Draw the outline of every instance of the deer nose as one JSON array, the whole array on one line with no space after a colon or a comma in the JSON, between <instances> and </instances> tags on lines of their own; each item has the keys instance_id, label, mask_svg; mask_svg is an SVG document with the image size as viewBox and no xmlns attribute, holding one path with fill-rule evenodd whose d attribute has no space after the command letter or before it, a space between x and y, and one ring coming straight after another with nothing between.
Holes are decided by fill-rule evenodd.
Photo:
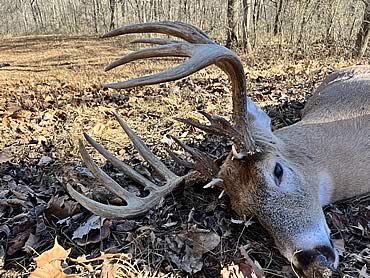
<instances>
[{"instance_id":1,"label":"deer nose","mask_svg":"<svg viewBox=\"0 0 370 278\"><path fill-rule=\"evenodd\" d=\"M302 272L304 273L306 277L331 277L332 272L335 267L336 257L336 253L334 247L330 246L322 245L310 250L304 250L295 254L295 258L297 263L296 267Z\"/></svg>"}]
</instances>

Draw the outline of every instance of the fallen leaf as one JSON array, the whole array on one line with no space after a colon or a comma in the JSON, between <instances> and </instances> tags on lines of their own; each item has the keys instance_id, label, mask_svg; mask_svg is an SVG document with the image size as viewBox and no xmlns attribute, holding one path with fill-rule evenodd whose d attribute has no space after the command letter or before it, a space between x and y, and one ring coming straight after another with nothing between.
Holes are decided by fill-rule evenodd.
<instances>
[{"instance_id":1,"label":"fallen leaf","mask_svg":"<svg viewBox=\"0 0 370 278\"><path fill-rule=\"evenodd\" d=\"M7 253L7 255L13 255L17 252L21 250L28 239L31 232L32 228L27 228L29 229L26 229L21 232L16 233L15 237L10 240L8 244ZM12 232L13 232L14 235L14 229Z\"/></svg>"},{"instance_id":2,"label":"fallen leaf","mask_svg":"<svg viewBox=\"0 0 370 278\"><path fill-rule=\"evenodd\" d=\"M359 273L359 278L370 278L369 274L367 272L367 268L366 264L364 264Z\"/></svg>"},{"instance_id":3,"label":"fallen leaf","mask_svg":"<svg viewBox=\"0 0 370 278\"><path fill-rule=\"evenodd\" d=\"M8 149L2 149L4 150L0 151L0 164L3 163L9 162L12 158L11 151Z\"/></svg>"},{"instance_id":4,"label":"fallen leaf","mask_svg":"<svg viewBox=\"0 0 370 278\"><path fill-rule=\"evenodd\" d=\"M67 273L64 273L61 265L64 260L67 259L70 253L71 249L66 250L58 244L57 239L55 239L54 247L51 249L45 252L36 258L34 259L36 263L37 267L31 274L29 277L32 278L59 278L68 277Z\"/></svg>"},{"instance_id":5,"label":"fallen leaf","mask_svg":"<svg viewBox=\"0 0 370 278\"><path fill-rule=\"evenodd\" d=\"M112 223L111 221L105 218L99 216L93 215L86 222L81 225L74 231L72 239L75 240L78 245L83 246L93 243L96 243L108 237L110 234Z\"/></svg>"},{"instance_id":6,"label":"fallen leaf","mask_svg":"<svg viewBox=\"0 0 370 278\"><path fill-rule=\"evenodd\" d=\"M202 256L207 252L211 251L219 245L220 241L220 237L215 233L210 231L197 229L194 227L184 236L183 236L187 243L185 247L185 255L181 261L181 268L185 271L189 273L195 273L200 271L203 267L203 263Z\"/></svg>"},{"instance_id":7,"label":"fallen leaf","mask_svg":"<svg viewBox=\"0 0 370 278\"><path fill-rule=\"evenodd\" d=\"M58 219L62 219L70 216L73 215L79 211L80 206L76 201L70 200L69 201L69 196L66 195L62 196L53 196L48 203L45 213L50 216L54 216L58 218Z\"/></svg>"},{"instance_id":8,"label":"fallen leaf","mask_svg":"<svg viewBox=\"0 0 370 278\"><path fill-rule=\"evenodd\" d=\"M42 156L39 161L37 165L41 167L49 165L53 160L53 159L47 156Z\"/></svg>"},{"instance_id":9,"label":"fallen leaf","mask_svg":"<svg viewBox=\"0 0 370 278\"><path fill-rule=\"evenodd\" d=\"M334 246L337 250L340 256L343 256L343 254L345 251L345 247L344 243L345 244L343 239L333 239L332 241Z\"/></svg>"},{"instance_id":10,"label":"fallen leaf","mask_svg":"<svg viewBox=\"0 0 370 278\"><path fill-rule=\"evenodd\" d=\"M113 278L117 277L118 272L119 268L120 267L116 264L113 264L108 260L105 259L103 262L101 271L100 278Z\"/></svg>"},{"instance_id":11,"label":"fallen leaf","mask_svg":"<svg viewBox=\"0 0 370 278\"><path fill-rule=\"evenodd\" d=\"M241 247L240 250L241 254L243 257L241 261L239 262L239 266L244 276L246 277L261 278L265 277L263 272L258 262L252 260L246 251L244 247Z\"/></svg>"}]
</instances>

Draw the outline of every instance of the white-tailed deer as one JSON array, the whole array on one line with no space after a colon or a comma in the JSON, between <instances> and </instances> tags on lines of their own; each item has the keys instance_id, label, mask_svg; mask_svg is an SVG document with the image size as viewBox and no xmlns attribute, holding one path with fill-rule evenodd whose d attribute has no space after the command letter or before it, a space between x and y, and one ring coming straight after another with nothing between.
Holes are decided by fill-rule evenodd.
<instances>
[{"instance_id":1,"label":"white-tailed deer","mask_svg":"<svg viewBox=\"0 0 370 278\"><path fill-rule=\"evenodd\" d=\"M126 26L107 33L104 38L131 33L161 33L178 37L185 41L161 39L135 40L141 42L160 44L155 47L130 53L107 66L106 71L137 59L173 56L191 58L182 64L164 72L119 83L109 84L105 87L120 89L165 82L182 78L213 64L227 73L231 81L233 105L233 124L220 117L202 113L210 121L208 125L184 119L179 120L207 132L228 137L233 143L232 150L220 168L209 157L175 139L177 143L193 156L194 163L184 162L188 167L194 168L186 176L179 176L173 173L148 149L137 135L115 114L120 124L142 156L166 181L165 185L159 186L151 182L115 157L85 133L86 140L115 166L149 191L147 197L140 197L122 187L100 169L92 160L80 140L80 151L84 162L97 179L111 191L126 201L127 205L122 207L103 204L92 200L81 194L68 185L69 192L79 203L96 214L113 218L133 217L144 213L155 205L178 185L187 181L196 173L212 181L206 186L221 185L230 198L233 210L241 216L255 216L272 236L281 253L298 269L309 277L327 277L338 264L338 255L330 239L330 232L323 213L322 207L332 202L370 192L370 66L358 66L344 69L330 75L319 87L307 103L300 122L273 132L271 128L271 119L246 94L246 80L242 64L236 54L230 50L211 41L205 33L192 26L177 22L160 22ZM177 161L182 162L172 154Z\"/></svg>"}]
</instances>

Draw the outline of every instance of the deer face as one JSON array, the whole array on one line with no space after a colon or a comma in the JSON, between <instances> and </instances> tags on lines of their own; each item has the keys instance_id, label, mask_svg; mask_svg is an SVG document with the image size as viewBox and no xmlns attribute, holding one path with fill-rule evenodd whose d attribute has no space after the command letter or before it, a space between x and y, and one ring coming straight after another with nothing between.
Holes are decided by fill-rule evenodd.
<instances>
[{"instance_id":1,"label":"deer face","mask_svg":"<svg viewBox=\"0 0 370 278\"><path fill-rule=\"evenodd\" d=\"M225 190L230 198L232 207L240 216L255 216L275 240L276 245L282 254L299 269L305 273L311 270L317 264L336 267L338 263L338 256L330 240L330 231L326 222L320 201L319 178L309 169L306 163L302 163L307 157L294 151L290 152L283 143L276 138L269 127L270 123L268 116L260 109L255 107L255 114L249 117L260 121L252 127L257 135L262 139L265 151L240 159L236 159L231 152L221 168L218 176L223 180ZM248 106L254 105L249 101ZM254 110L248 107L249 111Z\"/></svg>"}]
</instances>

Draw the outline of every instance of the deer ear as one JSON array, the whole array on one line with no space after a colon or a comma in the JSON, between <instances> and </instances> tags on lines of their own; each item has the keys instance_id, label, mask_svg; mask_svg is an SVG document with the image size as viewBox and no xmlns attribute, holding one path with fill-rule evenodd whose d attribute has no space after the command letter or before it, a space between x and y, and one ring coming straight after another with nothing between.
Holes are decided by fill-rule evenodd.
<instances>
[{"instance_id":1,"label":"deer ear","mask_svg":"<svg viewBox=\"0 0 370 278\"><path fill-rule=\"evenodd\" d=\"M247 104L248 118L249 122L256 131L264 133L271 133L272 135L271 118L257 105L256 105L250 97L247 97Z\"/></svg>"}]
</instances>

